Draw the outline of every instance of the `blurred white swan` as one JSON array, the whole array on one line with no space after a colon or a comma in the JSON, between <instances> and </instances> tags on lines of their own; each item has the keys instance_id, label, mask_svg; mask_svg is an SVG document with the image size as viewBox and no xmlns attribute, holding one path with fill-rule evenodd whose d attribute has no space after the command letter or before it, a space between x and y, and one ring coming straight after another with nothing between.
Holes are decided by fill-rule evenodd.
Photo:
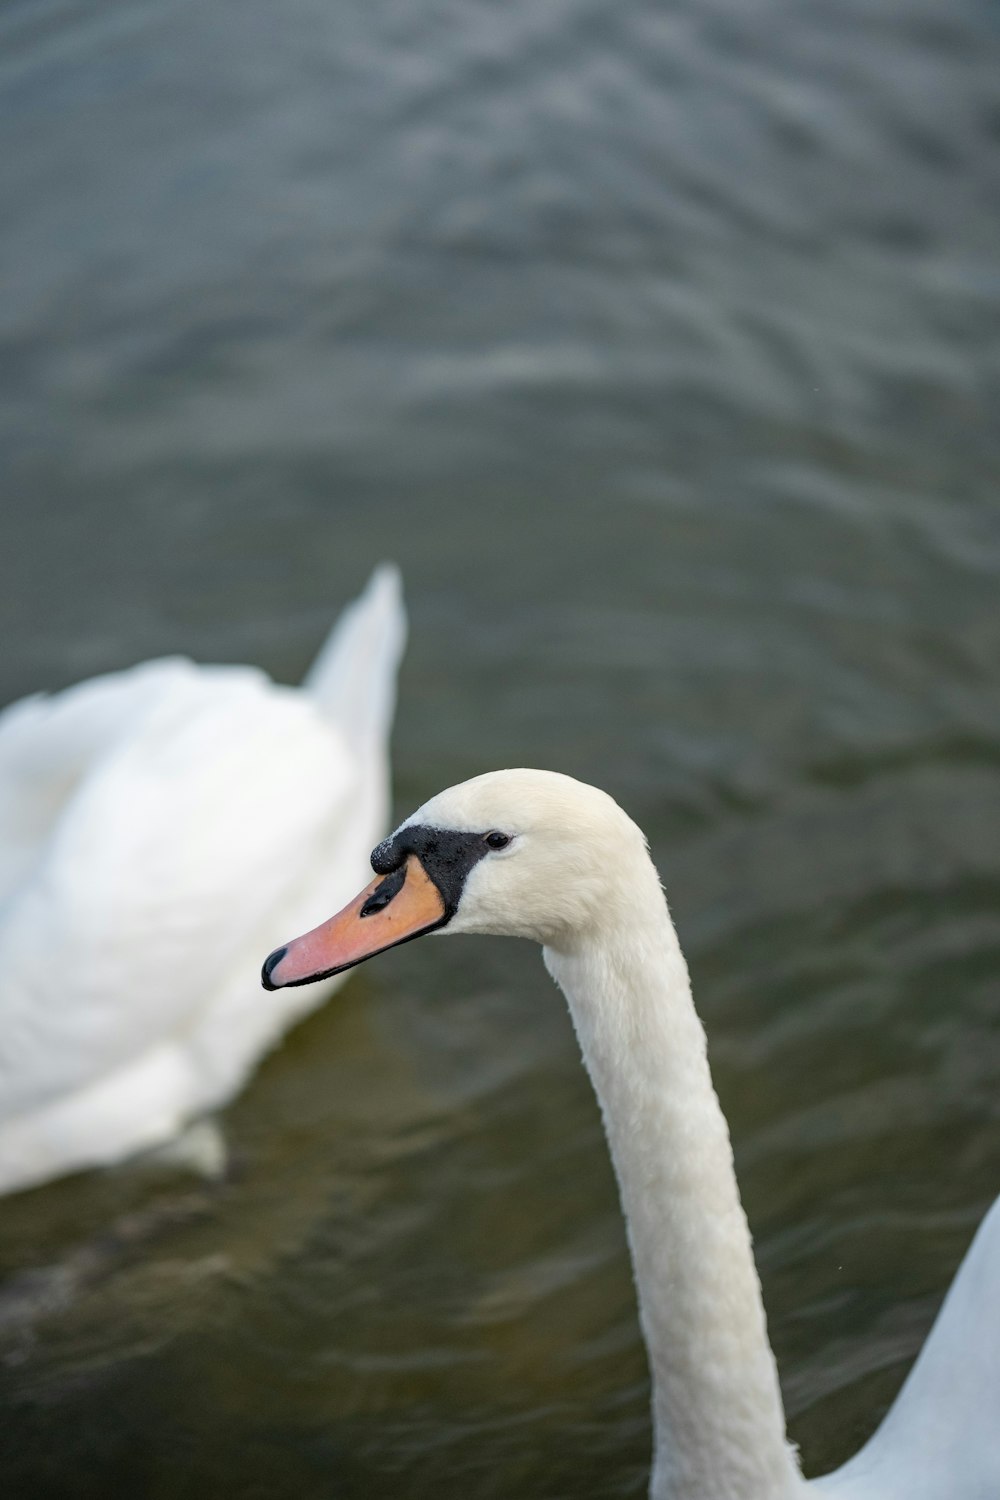
<instances>
[{"instance_id":1,"label":"blurred white swan","mask_svg":"<svg viewBox=\"0 0 1000 1500\"><path fill-rule=\"evenodd\" d=\"M739 1197L728 1130L709 1072L705 1034L694 1008L685 961L642 833L609 796L562 775L510 769L481 776L438 795L407 820L371 857L377 878L335 917L273 952L264 964L264 986L281 994L428 931L512 935L543 943L545 964L564 992L601 1110L621 1193L651 1369L655 1444L650 1500L982 1500L1000 1498L1000 1201L987 1214L900 1395L873 1437L854 1459L833 1474L806 1482L786 1438L785 1417L748 1228Z\"/></svg>"},{"instance_id":2,"label":"blurred white swan","mask_svg":"<svg viewBox=\"0 0 1000 1500\"><path fill-rule=\"evenodd\" d=\"M158 660L12 705L0 717L0 1193L30 1186L79 1168L108 1163L171 1140L189 1119L222 1104L237 1091L262 1053L325 994L295 991L277 1009L261 1002L258 951L345 898L366 867L366 854L383 831L388 805L388 740L405 625L398 573L383 566L334 629L300 689L277 686L254 667L199 666L180 658Z\"/></svg>"}]
</instances>

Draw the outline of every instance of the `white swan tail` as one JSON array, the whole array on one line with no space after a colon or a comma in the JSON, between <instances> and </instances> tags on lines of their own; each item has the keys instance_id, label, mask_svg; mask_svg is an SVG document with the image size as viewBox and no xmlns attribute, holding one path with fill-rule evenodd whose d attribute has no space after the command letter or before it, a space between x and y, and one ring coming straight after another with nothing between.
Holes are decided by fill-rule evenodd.
<instances>
[{"instance_id":1,"label":"white swan tail","mask_svg":"<svg viewBox=\"0 0 1000 1500\"><path fill-rule=\"evenodd\" d=\"M407 626L399 571L393 564L383 563L374 571L362 595L343 612L303 680L302 688L339 727L352 751L364 756L386 742L395 707L397 670L406 642Z\"/></svg>"}]
</instances>

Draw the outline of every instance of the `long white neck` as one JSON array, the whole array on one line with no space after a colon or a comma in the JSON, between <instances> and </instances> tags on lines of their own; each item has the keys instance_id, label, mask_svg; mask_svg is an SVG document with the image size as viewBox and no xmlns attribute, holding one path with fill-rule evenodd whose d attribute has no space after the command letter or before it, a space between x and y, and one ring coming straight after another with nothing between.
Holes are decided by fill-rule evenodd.
<instances>
[{"instance_id":1,"label":"long white neck","mask_svg":"<svg viewBox=\"0 0 1000 1500\"><path fill-rule=\"evenodd\" d=\"M601 1107L626 1219L653 1386L654 1462L650 1493L654 1500L782 1500L803 1494L804 1483L785 1435L785 1419L746 1219L739 1199L727 1126L711 1081L704 1032L693 1005L687 969L652 865L621 910L627 914L602 933L575 939L565 952L546 948L545 963L567 997L585 1061Z\"/></svg>"}]
</instances>

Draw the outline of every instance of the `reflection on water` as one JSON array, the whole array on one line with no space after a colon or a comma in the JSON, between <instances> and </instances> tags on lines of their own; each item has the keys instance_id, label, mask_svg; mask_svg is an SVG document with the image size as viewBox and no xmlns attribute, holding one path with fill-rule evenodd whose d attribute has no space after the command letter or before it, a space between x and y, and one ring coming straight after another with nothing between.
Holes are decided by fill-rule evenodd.
<instances>
[{"instance_id":1,"label":"reflection on water","mask_svg":"<svg viewBox=\"0 0 1000 1500\"><path fill-rule=\"evenodd\" d=\"M649 831L690 959L753 1226L794 1435L813 1471L849 1453L890 1400L1000 1175L1000 662L998 456L1000 38L989 6L724 0L383 5L135 4L33 0L1 15L0 451L4 467L1 698L172 649L298 676L339 605L383 554L404 565L414 624L396 742L400 809L493 764L549 764L608 786ZM290 1039L224 1119L231 1171L211 1187L153 1167L92 1175L3 1202L0 1236L0 1373L10 1489L21 1497L224 1492L228 1496L641 1495L648 1453L645 1373L613 1180L566 1016L531 949L486 941L418 944L386 957Z\"/></svg>"}]
</instances>

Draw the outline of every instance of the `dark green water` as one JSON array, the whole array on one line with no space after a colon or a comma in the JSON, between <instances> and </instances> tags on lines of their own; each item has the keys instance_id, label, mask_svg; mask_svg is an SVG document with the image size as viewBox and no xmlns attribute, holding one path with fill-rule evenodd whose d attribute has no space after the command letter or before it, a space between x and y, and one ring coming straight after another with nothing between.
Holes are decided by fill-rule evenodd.
<instances>
[{"instance_id":1,"label":"dark green water","mask_svg":"<svg viewBox=\"0 0 1000 1500\"><path fill-rule=\"evenodd\" d=\"M891 1400L1000 1177L1000 39L995 6L974 0L743 0L372 4L10 1L0 9L1 700L170 650L300 675L338 606L384 555L403 565L413 623L395 742L399 812L453 781L502 763L553 766L607 786L648 830L690 962L756 1243L793 1433L811 1473L850 1454ZM411 945L369 967L269 1060L222 1122L233 1161L217 1187L148 1168L90 1175L0 1202L0 1447L10 1496L358 1500L370 1497L638 1497L648 1458L647 1388L621 1224L598 1120L562 1005L530 948L464 940Z\"/></svg>"}]
</instances>

